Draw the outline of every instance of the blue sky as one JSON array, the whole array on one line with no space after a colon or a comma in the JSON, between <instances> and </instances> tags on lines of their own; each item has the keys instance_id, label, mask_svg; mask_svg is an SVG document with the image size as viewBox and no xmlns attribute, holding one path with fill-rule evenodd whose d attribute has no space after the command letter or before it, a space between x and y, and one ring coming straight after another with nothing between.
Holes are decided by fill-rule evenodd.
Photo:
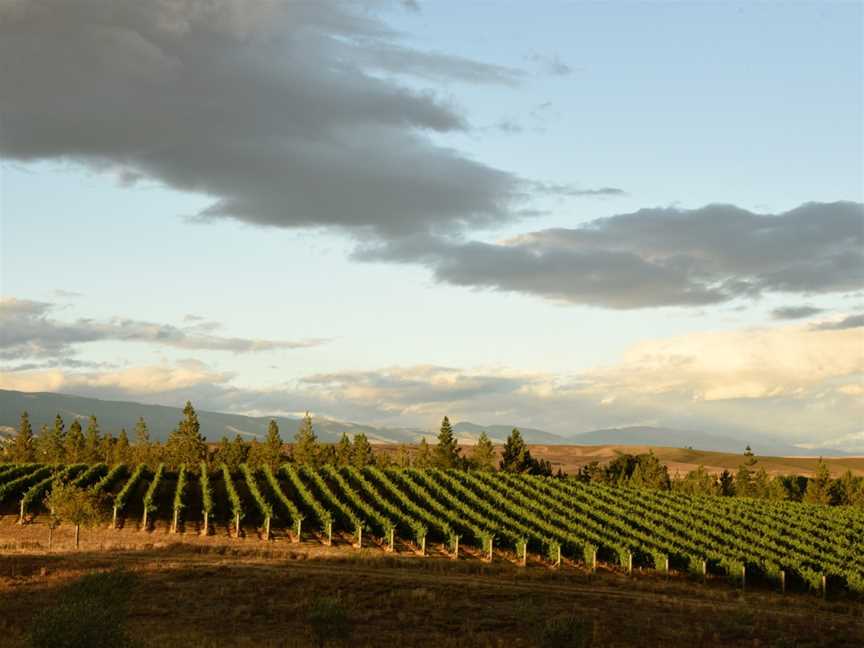
<instances>
[{"instance_id":1,"label":"blue sky","mask_svg":"<svg viewBox=\"0 0 864 648\"><path fill-rule=\"evenodd\" d=\"M476 422L531 425L565 433L615 425L656 424L864 448L861 378L864 368L862 328L846 324L862 310L860 247L862 187L862 7L855 3L421 3L419 11L379 2L357 11L326 3L282 11L226 2L212 15L201 16L183 5L171 16L119 11L107 18L48 2L43 16L8 21L4 57L15 62L0 80L5 103L0 186L0 284L6 317L1 387L63 391L175 404L190 396L209 409L274 413L312 409L321 415L375 423L430 426L444 414ZM677 254L641 239L642 223L672 241L671 214L684 214L680 228L699 240ZM291 184L325 143L341 151L332 174L317 165L313 182ZM737 257L736 236L765 239L765 259ZM749 223L720 243L708 231L718 218ZM293 343L249 352L224 339ZM46 38L58 28L73 46L53 53ZM776 309L810 306L810 317L779 317ZM207 209L222 197L241 201L214 216ZM357 205L333 197L356 181ZM615 265L627 255L657 277ZM800 221L783 215L805 203L817 204ZM455 166L463 160L480 167L474 180ZM740 212L704 213L703 206L734 205ZM223 57L209 68L195 49ZM822 230L826 240L810 244L807 232ZM322 71L343 74L332 87ZM467 201L451 208L449 190ZM782 223L762 234L768 216ZM382 176L366 189L369 169ZM258 147L277 161L267 167ZM333 110L323 127L314 119Z\"/></svg>"}]
</instances>

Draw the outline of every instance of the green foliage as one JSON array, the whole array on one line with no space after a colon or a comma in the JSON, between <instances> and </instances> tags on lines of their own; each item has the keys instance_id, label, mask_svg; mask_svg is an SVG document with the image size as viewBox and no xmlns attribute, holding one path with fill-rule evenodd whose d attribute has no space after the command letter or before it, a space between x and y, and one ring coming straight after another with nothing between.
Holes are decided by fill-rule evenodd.
<instances>
[{"instance_id":1,"label":"green foliage","mask_svg":"<svg viewBox=\"0 0 864 648\"><path fill-rule=\"evenodd\" d=\"M351 453L351 465L361 469L368 465L372 465L376 462L372 447L365 434L359 433L354 436Z\"/></svg>"},{"instance_id":2,"label":"green foliage","mask_svg":"<svg viewBox=\"0 0 864 648\"><path fill-rule=\"evenodd\" d=\"M471 456L471 463L473 467L479 470L493 470L496 457L494 446L484 430L478 439L477 443L474 447Z\"/></svg>"},{"instance_id":3,"label":"green foliage","mask_svg":"<svg viewBox=\"0 0 864 648\"><path fill-rule=\"evenodd\" d=\"M61 481L56 481L45 501L46 507L50 510L55 522L60 523L64 522L78 526L93 527L103 518L103 510L98 496L92 491Z\"/></svg>"},{"instance_id":4,"label":"green foliage","mask_svg":"<svg viewBox=\"0 0 864 648\"><path fill-rule=\"evenodd\" d=\"M102 439L97 419L95 415L91 415L89 419L84 445L82 460L88 463L94 463L102 460L101 447Z\"/></svg>"},{"instance_id":5,"label":"green foliage","mask_svg":"<svg viewBox=\"0 0 864 648\"><path fill-rule=\"evenodd\" d=\"M524 473L542 475L552 475L552 465L546 460L537 460L533 458L518 429L514 428L506 441L499 467L502 471L513 473Z\"/></svg>"},{"instance_id":6,"label":"green foliage","mask_svg":"<svg viewBox=\"0 0 864 648\"><path fill-rule=\"evenodd\" d=\"M207 463L202 461L199 468L200 473L199 477L202 495L202 511L205 513L211 513L213 509L212 491Z\"/></svg>"},{"instance_id":7,"label":"green foliage","mask_svg":"<svg viewBox=\"0 0 864 648\"><path fill-rule=\"evenodd\" d=\"M84 452L86 440L82 431L82 427L79 420L75 419L70 426L69 430L65 438L65 453L66 461L75 463L86 460Z\"/></svg>"},{"instance_id":8,"label":"green foliage","mask_svg":"<svg viewBox=\"0 0 864 648\"><path fill-rule=\"evenodd\" d=\"M187 476L188 472L184 463L179 469L173 502L173 510L175 514L179 515L185 507L184 498L188 480Z\"/></svg>"},{"instance_id":9,"label":"green foliage","mask_svg":"<svg viewBox=\"0 0 864 648\"><path fill-rule=\"evenodd\" d=\"M336 447L336 465L340 467L351 465L352 449L352 444L347 434L344 431Z\"/></svg>"},{"instance_id":10,"label":"green foliage","mask_svg":"<svg viewBox=\"0 0 864 648\"><path fill-rule=\"evenodd\" d=\"M672 483L673 490L690 495L717 495L720 491L720 487L716 478L707 471L701 464L697 469L688 472L683 478L674 480Z\"/></svg>"},{"instance_id":11,"label":"green foliage","mask_svg":"<svg viewBox=\"0 0 864 648\"><path fill-rule=\"evenodd\" d=\"M460 450L458 446L458 442L455 437L448 417L446 415L442 420L438 436L437 443L432 454L432 466L443 469L456 468L461 465Z\"/></svg>"},{"instance_id":12,"label":"green foliage","mask_svg":"<svg viewBox=\"0 0 864 648\"><path fill-rule=\"evenodd\" d=\"M33 462L36 458L36 444L28 414L26 411L21 414L19 426L10 448L11 459L16 462Z\"/></svg>"},{"instance_id":13,"label":"green foliage","mask_svg":"<svg viewBox=\"0 0 864 648\"><path fill-rule=\"evenodd\" d=\"M143 507L146 513L155 513L157 509L156 500L156 495L163 479L165 464L160 463L157 468L153 477L145 493L143 500Z\"/></svg>"},{"instance_id":14,"label":"green foliage","mask_svg":"<svg viewBox=\"0 0 864 648\"><path fill-rule=\"evenodd\" d=\"M242 501L235 487L231 474L227 465L223 463L221 466L221 470L233 516L238 519L242 519L244 516Z\"/></svg>"},{"instance_id":15,"label":"green foliage","mask_svg":"<svg viewBox=\"0 0 864 648\"><path fill-rule=\"evenodd\" d=\"M271 505L259 489L257 481L253 472L247 464L241 464L240 469L246 483L247 487L261 514L266 518L273 518L273 511Z\"/></svg>"},{"instance_id":16,"label":"green foliage","mask_svg":"<svg viewBox=\"0 0 864 648\"><path fill-rule=\"evenodd\" d=\"M814 477L809 479L803 501L810 504L818 504L825 505L831 503L831 492L830 494L831 481L830 472L827 465L820 456L816 469L816 473Z\"/></svg>"},{"instance_id":17,"label":"green foliage","mask_svg":"<svg viewBox=\"0 0 864 648\"><path fill-rule=\"evenodd\" d=\"M262 451L262 465L268 466L272 469L276 469L282 462L282 457L283 441L281 437L278 425L274 419L269 422L267 436Z\"/></svg>"},{"instance_id":18,"label":"green foliage","mask_svg":"<svg viewBox=\"0 0 864 648\"><path fill-rule=\"evenodd\" d=\"M295 436L292 451L292 456L295 463L314 467L318 465L319 454L320 450L318 441L313 428L312 417L307 411Z\"/></svg>"},{"instance_id":19,"label":"green foliage","mask_svg":"<svg viewBox=\"0 0 864 648\"><path fill-rule=\"evenodd\" d=\"M113 458L110 460L106 458L106 463L115 463L120 464L129 463L132 459L132 454L130 449L130 445L127 433L125 428L123 428L113 448Z\"/></svg>"},{"instance_id":20,"label":"green foliage","mask_svg":"<svg viewBox=\"0 0 864 648\"><path fill-rule=\"evenodd\" d=\"M121 571L89 574L63 589L58 600L54 605L40 609L33 615L28 644L34 648L88 648L92 646L104 646L114 648L122 648L134 645L125 632L128 602L134 582L132 575Z\"/></svg>"},{"instance_id":21,"label":"green foliage","mask_svg":"<svg viewBox=\"0 0 864 648\"><path fill-rule=\"evenodd\" d=\"M200 425L195 409L188 400L183 411L183 418L169 436L166 446L166 457L171 466L176 467L182 464L197 466L200 461L207 459L208 454L205 440L200 431Z\"/></svg>"},{"instance_id":22,"label":"green foliage","mask_svg":"<svg viewBox=\"0 0 864 648\"><path fill-rule=\"evenodd\" d=\"M129 498L145 475L146 467L144 464L139 464L135 469L121 490L116 496L114 500L114 506L118 511L122 511L128 502Z\"/></svg>"},{"instance_id":23,"label":"green foliage","mask_svg":"<svg viewBox=\"0 0 864 648\"><path fill-rule=\"evenodd\" d=\"M226 464L231 472L236 472L241 464L246 463L249 456L250 449L249 444L243 441L239 434L236 434L233 441L229 441L227 436L223 436L216 454L216 461L221 464L222 463Z\"/></svg>"},{"instance_id":24,"label":"green foliage","mask_svg":"<svg viewBox=\"0 0 864 648\"><path fill-rule=\"evenodd\" d=\"M432 457L431 450L424 436L421 440L418 446L418 450L413 462L414 467L422 469L430 467L432 464Z\"/></svg>"},{"instance_id":25,"label":"green foliage","mask_svg":"<svg viewBox=\"0 0 864 648\"><path fill-rule=\"evenodd\" d=\"M313 600L306 614L306 621L311 635L316 645L322 648L329 642L344 642L350 639L352 631L352 625L347 613L338 598L330 597L320 597Z\"/></svg>"}]
</instances>

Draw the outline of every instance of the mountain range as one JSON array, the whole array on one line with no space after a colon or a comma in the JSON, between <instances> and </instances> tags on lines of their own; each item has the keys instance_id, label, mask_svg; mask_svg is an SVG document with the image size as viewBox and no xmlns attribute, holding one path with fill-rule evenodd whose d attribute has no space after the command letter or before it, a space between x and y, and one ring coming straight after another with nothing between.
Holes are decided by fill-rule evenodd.
<instances>
[{"instance_id":1,"label":"mountain range","mask_svg":"<svg viewBox=\"0 0 864 648\"><path fill-rule=\"evenodd\" d=\"M809 455L842 456L849 454L839 450L826 448L801 448L788 444L760 439L750 440L661 427L639 426L605 429L565 436L534 428L511 425L481 425L461 420L452 427L460 443L470 445L484 432L496 443L503 443L513 427L518 427L526 443L538 445L616 445L677 447L740 453L748 442L758 454L781 456ZM18 425L21 412L27 411L35 432L44 424L51 425L58 413L68 425L74 418L87 419L91 414L97 416L102 430L117 434L124 427L130 436L139 417L144 417L153 439L164 441L182 417L182 408L125 401L113 401L56 393L0 390L0 435L9 436ZM290 440L300 423L300 418L283 416L253 416L198 410L202 433L213 443L224 435L231 437L237 434L248 439L265 437L270 419L276 419L284 439ZM365 434L372 443L417 443L423 437L433 442L438 431L411 427L380 427L316 417L314 423L316 433L322 442L336 442L344 432L350 437L359 433Z\"/></svg>"}]
</instances>

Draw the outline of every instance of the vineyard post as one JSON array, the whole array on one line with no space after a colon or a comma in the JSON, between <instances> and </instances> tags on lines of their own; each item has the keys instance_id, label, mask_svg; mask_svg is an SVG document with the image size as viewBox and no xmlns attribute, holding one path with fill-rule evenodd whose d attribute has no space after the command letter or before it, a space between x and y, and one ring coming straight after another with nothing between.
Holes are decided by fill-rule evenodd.
<instances>
[{"instance_id":1,"label":"vineyard post","mask_svg":"<svg viewBox=\"0 0 864 648\"><path fill-rule=\"evenodd\" d=\"M117 505L113 506L112 528L113 529L117 529Z\"/></svg>"},{"instance_id":2,"label":"vineyard post","mask_svg":"<svg viewBox=\"0 0 864 648\"><path fill-rule=\"evenodd\" d=\"M175 508L174 511L173 519L171 528L170 532L173 534L177 533L178 520L179 510Z\"/></svg>"},{"instance_id":3,"label":"vineyard post","mask_svg":"<svg viewBox=\"0 0 864 648\"><path fill-rule=\"evenodd\" d=\"M596 572L597 558L597 549L593 547L592 552L592 556L590 570L592 574Z\"/></svg>"},{"instance_id":4,"label":"vineyard post","mask_svg":"<svg viewBox=\"0 0 864 648\"><path fill-rule=\"evenodd\" d=\"M295 543L300 543L301 541L301 532L302 520L298 518L296 522L296 534L294 540Z\"/></svg>"},{"instance_id":5,"label":"vineyard post","mask_svg":"<svg viewBox=\"0 0 864 648\"><path fill-rule=\"evenodd\" d=\"M147 526L148 522L147 517L148 517L148 513L146 505L145 506L143 514L142 527L142 531L147 531Z\"/></svg>"},{"instance_id":6,"label":"vineyard post","mask_svg":"<svg viewBox=\"0 0 864 648\"><path fill-rule=\"evenodd\" d=\"M493 550L494 538L490 537L489 540L489 545L488 554L486 560L487 562L491 563L493 560Z\"/></svg>"},{"instance_id":7,"label":"vineyard post","mask_svg":"<svg viewBox=\"0 0 864 648\"><path fill-rule=\"evenodd\" d=\"M271 536L270 529L271 523L271 519L268 515L265 519L265 540L269 541Z\"/></svg>"},{"instance_id":8,"label":"vineyard post","mask_svg":"<svg viewBox=\"0 0 864 648\"><path fill-rule=\"evenodd\" d=\"M628 575L632 575L633 567L633 555L631 551L628 551L628 558L627 571Z\"/></svg>"},{"instance_id":9,"label":"vineyard post","mask_svg":"<svg viewBox=\"0 0 864 648\"><path fill-rule=\"evenodd\" d=\"M420 546L421 544L421 555L425 557L426 555L426 536L424 535L421 539Z\"/></svg>"},{"instance_id":10,"label":"vineyard post","mask_svg":"<svg viewBox=\"0 0 864 648\"><path fill-rule=\"evenodd\" d=\"M356 535L356 542L354 546L357 548L362 548L362 525L358 524L356 528L355 537Z\"/></svg>"},{"instance_id":11,"label":"vineyard post","mask_svg":"<svg viewBox=\"0 0 864 648\"><path fill-rule=\"evenodd\" d=\"M519 567L527 567L527 542L523 540L519 544L520 553L519 560Z\"/></svg>"},{"instance_id":12,"label":"vineyard post","mask_svg":"<svg viewBox=\"0 0 864 648\"><path fill-rule=\"evenodd\" d=\"M702 575L703 583L708 581L707 580L707 562L706 560L702 560Z\"/></svg>"},{"instance_id":13,"label":"vineyard post","mask_svg":"<svg viewBox=\"0 0 864 648\"><path fill-rule=\"evenodd\" d=\"M827 577L824 573L821 577L821 583L822 597L827 600Z\"/></svg>"},{"instance_id":14,"label":"vineyard post","mask_svg":"<svg viewBox=\"0 0 864 648\"><path fill-rule=\"evenodd\" d=\"M454 539L454 550L452 555L451 558L455 560L458 560L459 554L459 536L455 534Z\"/></svg>"},{"instance_id":15,"label":"vineyard post","mask_svg":"<svg viewBox=\"0 0 864 648\"><path fill-rule=\"evenodd\" d=\"M557 552L556 559L554 565L556 569L561 567L562 560L561 551L561 547L559 543L557 546Z\"/></svg>"},{"instance_id":16,"label":"vineyard post","mask_svg":"<svg viewBox=\"0 0 864 648\"><path fill-rule=\"evenodd\" d=\"M23 498L20 503L20 512L18 524L23 526L24 522L24 518L25 506Z\"/></svg>"},{"instance_id":17,"label":"vineyard post","mask_svg":"<svg viewBox=\"0 0 864 648\"><path fill-rule=\"evenodd\" d=\"M666 557L665 555L664 566L664 570L666 578L668 579L669 575L669 559L668 554Z\"/></svg>"},{"instance_id":18,"label":"vineyard post","mask_svg":"<svg viewBox=\"0 0 864 648\"><path fill-rule=\"evenodd\" d=\"M741 572L741 584L742 590L746 590L746 565L742 565Z\"/></svg>"},{"instance_id":19,"label":"vineyard post","mask_svg":"<svg viewBox=\"0 0 864 648\"><path fill-rule=\"evenodd\" d=\"M786 585L785 570L780 570L779 575L781 593L785 594L786 590Z\"/></svg>"},{"instance_id":20,"label":"vineyard post","mask_svg":"<svg viewBox=\"0 0 864 648\"><path fill-rule=\"evenodd\" d=\"M209 512L205 511L204 514L204 521L203 519L204 524L202 533L206 536L209 534Z\"/></svg>"},{"instance_id":21,"label":"vineyard post","mask_svg":"<svg viewBox=\"0 0 864 648\"><path fill-rule=\"evenodd\" d=\"M395 551L395 528L391 527L389 531L389 544L386 551L391 553Z\"/></svg>"},{"instance_id":22,"label":"vineyard post","mask_svg":"<svg viewBox=\"0 0 864 648\"><path fill-rule=\"evenodd\" d=\"M235 537L239 539L241 537L240 516L239 512L235 514Z\"/></svg>"},{"instance_id":23,"label":"vineyard post","mask_svg":"<svg viewBox=\"0 0 864 648\"><path fill-rule=\"evenodd\" d=\"M80 545L80 524L76 524L75 527L75 549L78 550Z\"/></svg>"},{"instance_id":24,"label":"vineyard post","mask_svg":"<svg viewBox=\"0 0 864 648\"><path fill-rule=\"evenodd\" d=\"M327 538L326 545L331 547L332 543L332 521L328 521L326 525ZM299 530L299 525L298 528Z\"/></svg>"}]
</instances>

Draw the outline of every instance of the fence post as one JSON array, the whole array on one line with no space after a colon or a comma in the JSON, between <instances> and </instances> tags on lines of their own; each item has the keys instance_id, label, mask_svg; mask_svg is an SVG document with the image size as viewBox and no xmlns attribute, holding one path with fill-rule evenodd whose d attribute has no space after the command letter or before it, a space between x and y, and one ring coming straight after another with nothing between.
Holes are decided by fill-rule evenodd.
<instances>
[{"instance_id":1,"label":"fence post","mask_svg":"<svg viewBox=\"0 0 864 648\"><path fill-rule=\"evenodd\" d=\"M271 529L270 531L271 524L271 520L269 516L268 515L265 519L265 541L269 541L271 537Z\"/></svg>"}]
</instances>

